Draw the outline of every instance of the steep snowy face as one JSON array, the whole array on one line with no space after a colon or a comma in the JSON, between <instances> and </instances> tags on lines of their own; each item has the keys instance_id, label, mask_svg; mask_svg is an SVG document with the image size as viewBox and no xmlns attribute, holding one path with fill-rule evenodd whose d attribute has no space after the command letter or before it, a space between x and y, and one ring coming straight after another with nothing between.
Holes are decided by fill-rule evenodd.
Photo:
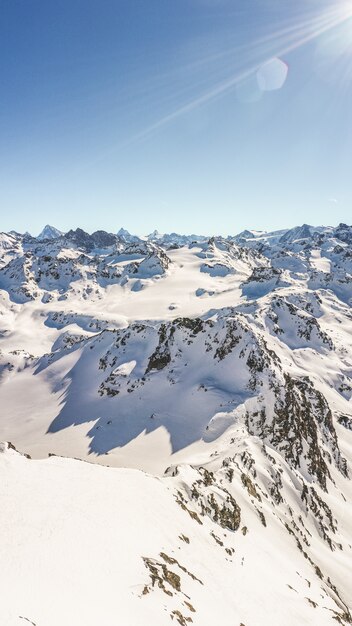
<instances>
[{"instance_id":1,"label":"steep snowy face","mask_svg":"<svg viewBox=\"0 0 352 626\"><path fill-rule=\"evenodd\" d=\"M137 242L142 240L138 237L139 236L133 235L127 230L121 227L117 233L117 237L122 241L125 243L132 243Z\"/></svg>"},{"instance_id":2,"label":"steep snowy face","mask_svg":"<svg viewBox=\"0 0 352 626\"><path fill-rule=\"evenodd\" d=\"M23 252L21 237L17 235L13 234L4 233L0 233L0 267L4 266L10 261L14 258L20 256Z\"/></svg>"},{"instance_id":3,"label":"steep snowy face","mask_svg":"<svg viewBox=\"0 0 352 626\"><path fill-rule=\"evenodd\" d=\"M42 241L56 239L62 236L63 232L52 226L48 225L47 224L38 236L37 237L37 241Z\"/></svg>"},{"instance_id":4,"label":"steep snowy face","mask_svg":"<svg viewBox=\"0 0 352 626\"><path fill-rule=\"evenodd\" d=\"M312 227L304 223L303 225L289 230L280 237L280 243L284 244L287 243L292 243L304 239L308 239L312 237L312 233L313 231Z\"/></svg>"}]
</instances>

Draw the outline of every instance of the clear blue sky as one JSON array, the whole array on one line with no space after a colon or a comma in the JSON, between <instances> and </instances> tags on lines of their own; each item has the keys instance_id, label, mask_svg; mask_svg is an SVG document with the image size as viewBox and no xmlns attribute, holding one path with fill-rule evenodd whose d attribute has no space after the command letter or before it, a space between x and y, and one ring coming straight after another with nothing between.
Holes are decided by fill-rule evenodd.
<instances>
[{"instance_id":1,"label":"clear blue sky","mask_svg":"<svg viewBox=\"0 0 352 626\"><path fill-rule=\"evenodd\" d=\"M89 0L1 0L0 9L0 229L37 232L48 222L65 231L78 225L90 231L100 227L114 232L122 226L136 233L146 233L152 230L231 234L244 228L273 229L302 223L335 224L341 221L351 222L352 186L352 2L314 0ZM282 87L268 92L258 78L258 71L269 72L269 87L274 65L264 65L272 58L280 58L289 69Z\"/></svg>"}]
</instances>

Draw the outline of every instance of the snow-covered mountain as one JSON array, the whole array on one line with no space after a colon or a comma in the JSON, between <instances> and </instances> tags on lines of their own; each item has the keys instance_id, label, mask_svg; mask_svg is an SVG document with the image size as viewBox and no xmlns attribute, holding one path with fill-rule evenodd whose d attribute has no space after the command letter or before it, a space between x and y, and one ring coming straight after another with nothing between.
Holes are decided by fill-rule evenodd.
<instances>
[{"instance_id":1,"label":"snow-covered mountain","mask_svg":"<svg viewBox=\"0 0 352 626\"><path fill-rule=\"evenodd\" d=\"M141 239L141 238L135 235L133 235L127 230L121 227L117 233L117 237L126 243L135 243L142 240Z\"/></svg>"},{"instance_id":2,"label":"snow-covered mountain","mask_svg":"<svg viewBox=\"0 0 352 626\"><path fill-rule=\"evenodd\" d=\"M120 229L117 235L97 231L91 235L80 229L42 241L12 233L0 235L0 440L13 442L0 446L0 486L1 624L109 626L116 621L130 626L180 624L242 626L351 624L352 488L352 227L341 223L337 228L304 226L273 233L246 231L229 238L153 234L139 239Z\"/></svg>"},{"instance_id":3,"label":"snow-covered mountain","mask_svg":"<svg viewBox=\"0 0 352 626\"><path fill-rule=\"evenodd\" d=\"M197 242L201 242L206 241L209 237L194 234L188 235L179 234L174 232L162 234L155 230L147 236L148 241L151 241L167 248L174 247L180 247L191 244Z\"/></svg>"},{"instance_id":4,"label":"snow-covered mountain","mask_svg":"<svg viewBox=\"0 0 352 626\"><path fill-rule=\"evenodd\" d=\"M38 241L43 241L48 240L55 239L63 235L63 232L52 226L48 225L46 225L41 232L37 237Z\"/></svg>"}]
</instances>

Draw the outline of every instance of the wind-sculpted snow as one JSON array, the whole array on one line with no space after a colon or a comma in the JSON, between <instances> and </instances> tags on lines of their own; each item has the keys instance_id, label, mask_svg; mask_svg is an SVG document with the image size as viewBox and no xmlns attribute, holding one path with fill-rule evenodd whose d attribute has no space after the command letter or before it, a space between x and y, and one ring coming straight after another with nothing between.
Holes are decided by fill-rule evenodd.
<instances>
[{"instance_id":1,"label":"wind-sculpted snow","mask_svg":"<svg viewBox=\"0 0 352 626\"><path fill-rule=\"evenodd\" d=\"M116 621L133 626L179 624L258 626L351 623L351 591L352 310L352 228L342 224L336 228L304 226L274 233L247 231L229 238L153 234L144 240L121 229L117 235L98 230L90 236L79 228L63 235L47 228L45 241L11 232L0 237L0 437L36 459L44 459L50 453L92 461L96 465L65 459L28 460L6 444L0 445L0 465L6 477L1 483L0 534L1 581L0 624L107 626ZM36 579L40 594L32 593L28 580ZM7 548L14 531L18 539ZM158 475L155 479L135 469ZM74 584L66 585L68 571Z\"/></svg>"}]
</instances>

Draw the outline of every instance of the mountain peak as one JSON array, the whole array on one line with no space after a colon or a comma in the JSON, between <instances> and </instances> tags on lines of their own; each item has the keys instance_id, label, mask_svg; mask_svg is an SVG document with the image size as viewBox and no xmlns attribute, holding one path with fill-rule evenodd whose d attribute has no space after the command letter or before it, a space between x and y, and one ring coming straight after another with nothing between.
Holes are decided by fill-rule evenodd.
<instances>
[{"instance_id":1,"label":"mountain peak","mask_svg":"<svg viewBox=\"0 0 352 626\"><path fill-rule=\"evenodd\" d=\"M303 224L302 226L298 226L288 230L285 234L281 237L280 242L285 243L292 243L295 241L312 237L313 227L307 224Z\"/></svg>"},{"instance_id":2,"label":"mountain peak","mask_svg":"<svg viewBox=\"0 0 352 626\"><path fill-rule=\"evenodd\" d=\"M117 233L118 236L130 236L130 232L126 229L125 230L122 226Z\"/></svg>"},{"instance_id":3,"label":"mountain peak","mask_svg":"<svg viewBox=\"0 0 352 626\"><path fill-rule=\"evenodd\" d=\"M160 235L159 231L155 229L153 232L148 235L148 239L151 239L160 237Z\"/></svg>"},{"instance_id":4,"label":"mountain peak","mask_svg":"<svg viewBox=\"0 0 352 626\"><path fill-rule=\"evenodd\" d=\"M48 224L47 224L40 233L37 237L37 239L41 241L44 240L51 239L55 239L63 235L62 231L61 231L54 227Z\"/></svg>"}]
</instances>

